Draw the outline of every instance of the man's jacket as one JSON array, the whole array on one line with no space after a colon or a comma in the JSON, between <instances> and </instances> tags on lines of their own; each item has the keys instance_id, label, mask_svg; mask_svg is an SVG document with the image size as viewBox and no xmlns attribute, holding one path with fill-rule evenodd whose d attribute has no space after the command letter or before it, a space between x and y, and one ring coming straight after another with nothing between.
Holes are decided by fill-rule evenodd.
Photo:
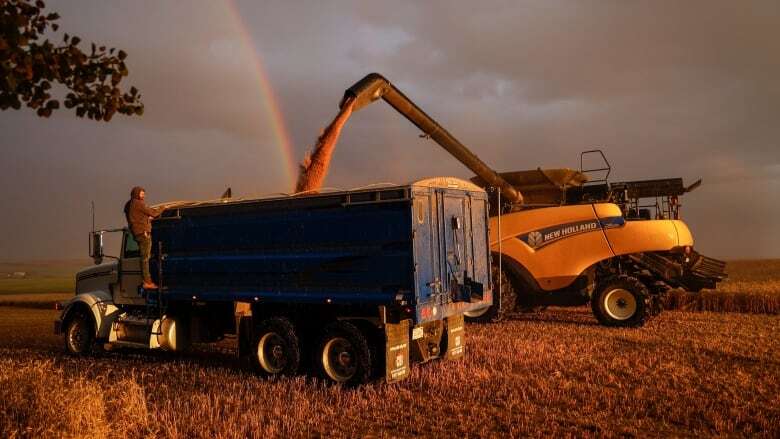
<instances>
[{"instance_id":1,"label":"man's jacket","mask_svg":"<svg viewBox=\"0 0 780 439\"><path fill-rule=\"evenodd\" d=\"M156 211L146 206L144 202L140 198L140 193L145 190L141 186L132 187L130 200L125 204L124 209L129 228L135 237L151 232L151 224L150 217L154 217L158 215Z\"/></svg>"},{"instance_id":2,"label":"man's jacket","mask_svg":"<svg viewBox=\"0 0 780 439\"><path fill-rule=\"evenodd\" d=\"M129 227L134 236L139 236L151 232L151 224L150 217L153 217L157 215L156 211L146 206L142 200L133 198L129 201L129 205L127 211L127 218Z\"/></svg>"},{"instance_id":3,"label":"man's jacket","mask_svg":"<svg viewBox=\"0 0 780 439\"><path fill-rule=\"evenodd\" d=\"M139 236L145 233L151 233L151 224L150 217L156 216L157 212L153 209L147 207L143 201L138 199L130 199L127 215L128 224L134 236Z\"/></svg>"}]
</instances>

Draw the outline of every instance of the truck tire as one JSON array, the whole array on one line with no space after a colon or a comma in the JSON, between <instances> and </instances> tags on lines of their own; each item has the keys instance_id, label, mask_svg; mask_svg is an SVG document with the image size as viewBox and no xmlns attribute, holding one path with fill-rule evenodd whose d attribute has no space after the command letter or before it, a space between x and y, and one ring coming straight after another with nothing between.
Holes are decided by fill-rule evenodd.
<instances>
[{"instance_id":1,"label":"truck tire","mask_svg":"<svg viewBox=\"0 0 780 439\"><path fill-rule=\"evenodd\" d=\"M652 301L647 287L640 281L633 277L625 275L610 277L599 284L591 298L591 305L594 315L602 325L614 327L641 327L652 314Z\"/></svg>"},{"instance_id":2,"label":"truck tire","mask_svg":"<svg viewBox=\"0 0 780 439\"><path fill-rule=\"evenodd\" d=\"M256 371L260 374L267 377L280 375L287 376L295 375L298 371L300 364L300 344L293 325L287 318L279 317L273 317L261 321L254 331L252 346L253 363Z\"/></svg>"},{"instance_id":3,"label":"truck tire","mask_svg":"<svg viewBox=\"0 0 780 439\"><path fill-rule=\"evenodd\" d=\"M337 321L327 326L314 352L314 359L313 363L319 377L332 383L344 385L349 387L367 383L372 378L373 360L366 336L354 325L346 321Z\"/></svg>"},{"instance_id":4,"label":"truck tire","mask_svg":"<svg viewBox=\"0 0 780 439\"><path fill-rule=\"evenodd\" d=\"M82 310L78 309L74 311L72 316L67 320L64 331L65 347L66 352L75 355L87 355L92 352L95 340L95 325L92 316L87 314Z\"/></svg>"},{"instance_id":5,"label":"truck tire","mask_svg":"<svg viewBox=\"0 0 780 439\"><path fill-rule=\"evenodd\" d=\"M484 323L495 323L506 319L509 314L515 310L516 304L516 295L505 270L499 270L496 258L491 265L491 274L494 281L494 304L488 307L475 310L464 313L465 318L467 322ZM500 307L495 304L500 301Z\"/></svg>"}]
</instances>

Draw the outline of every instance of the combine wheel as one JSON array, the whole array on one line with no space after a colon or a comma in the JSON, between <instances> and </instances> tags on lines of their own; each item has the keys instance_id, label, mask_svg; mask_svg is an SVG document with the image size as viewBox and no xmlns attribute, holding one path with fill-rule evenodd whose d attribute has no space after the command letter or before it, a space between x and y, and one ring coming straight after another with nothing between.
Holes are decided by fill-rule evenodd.
<instances>
[{"instance_id":1,"label":"combine wheel","mask_svg":"<svg viewBox=\"0 0 780 439\"><path fill-rule=\"evenodd\" d=\"M253 346L255 368L262 376L291 375L297 373L300 363L300 345L293 325L288 319L281 317L274 317L262 321L255 330L254 335Z\"/></svg>"},{"instance_id":2,"label":"combine wheel","mask_svg":"<svg viewBox=\"0 0 780 439\"><path fill-rule=\"evenodd\" d=\"M493 300L494 304L488 307L475 310L464 313L467 322L488 323L492 323L499 322L505 319L511 312L515 310L517 298L505 269L500 271L495 257L492 265L491 263L491 275L494 282L494 289ZM500 306L495 305L500 302Z\"/></svg>"},{"instance_id":3,"label":"combine wheel","mask_svg":"<svg viewBox=\"0 0 780 439\"><path fill-rule=\"evenodd\" d=\"M64 332L65 336L65 348L68 353L76 355L86 355L92 352L95 339L94 323L92 317L82 310L78 309L74 313L67 321Z\"/></svg>"},{"instance_id":4,"label":"combine wheel","mask_svg":"<svg viewBox=\"0 0 780 439\"><path fill-rule=\"evenodd\" d=\"M600 323L606 326L621 327L641 327L652 314L652 299L645 285L635 277L623 275L608 278L599 284L591 299L591 306L594 314Z\"/></svg>"},{"instance_id":5,"label":"combine wheel","mask_svg":"<svg viewBox=\"0 0 780 439\"><path fill-rule=\"evenodd\" d=\"M322 378L333 383L349 386L359 385L367 382L371 379L372 365L372 357L367 339L355 325L345 321L337 321L327 326L315 352L314 364L316 365L318 375Z\"/></svg>"}]
</instances>

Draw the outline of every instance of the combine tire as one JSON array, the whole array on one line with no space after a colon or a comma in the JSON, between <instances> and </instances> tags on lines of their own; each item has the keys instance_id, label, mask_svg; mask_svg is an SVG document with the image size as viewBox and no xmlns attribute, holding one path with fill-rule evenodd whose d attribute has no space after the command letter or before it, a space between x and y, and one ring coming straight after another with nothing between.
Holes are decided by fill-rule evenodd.
<instances>
[{"instance_id":1,"label":"combine tire","mask_svg":"<svg viewBox=\"0 0 780 439\"><path fill-rule=\"evenodd\" d=\"M94 345L95 337L94 323L92 317L88 315L82 310L75 310L73 315L67 321L64 332L65 336L65 346L66 352L75 355L86 355L91 353Z\"/></svg>"},{"instance_id":2,"label":"combine tire","mask_svg":"<svg viewBox=\"0 0 780 439\"><path fill-rule=\"evenodd\" d=\"M318 376L330 382L351 387L366 383L371 379L372 374L373 360L367 339L355 325L345 321L337 321L327 326L315 352L314 364L316 368Z\"/></svg>"},{"instance_id":3,"label":"combine tire","mask_svg":"<svg viewBox=\"0 0 780 439\"><path fill-rule=\"evenodd\" d=\"M591 298L591 305L594 315L602 325L616 327L641 327L652 314L652 301L647 288L642 282L631 276L621 275L619 276L611 277L601 282Z\"/></svg>"},{"instance_id":4,"label":"combine tire","mask_svg":"<svg viewBox=\"0 0 780 439\"><path fill-rule=\"evenodd\" d=\"M516 304L516 295L505 270L499 270L497 262L494 257L494 262L491 267L491 274L494 281L494 304L488 307L475 310L464 313L466 321L480 323L494 323L499 322L507 318L510 313L515 310ZM500 302L500 306L496 305Z\"/></svg>"},{"instance_id":5,"label":"combine tire","mask_svg":"<svg viewBox=\"0 0 780 439\"><path fill-rule=\"evenodd\" d=\"M254 366L258 373L266 377L279 375L290 376L297 373L300 363L300 344L293 325L288 319L281 317L274 317L262 321L255 330L253 340Z\"/></svg>"}]
</instances>

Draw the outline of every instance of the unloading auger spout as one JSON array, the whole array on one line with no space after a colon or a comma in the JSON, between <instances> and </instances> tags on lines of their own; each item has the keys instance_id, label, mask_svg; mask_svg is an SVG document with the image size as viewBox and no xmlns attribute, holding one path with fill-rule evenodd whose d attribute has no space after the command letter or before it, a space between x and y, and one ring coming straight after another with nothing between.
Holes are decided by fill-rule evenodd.
<instances>
[{"instance_id":1,"label":"unloading auger spout","mask_svg":"<svg viewBox=\"0 0 780 439\"><path fill-rule=\"evenodd\" d=\"M343 98L340 104L340 108L354 99L352 111L356 111L365 106L381 98L421 130L426 136L431 138L487 183L488 186L498 187L505 202L516 205L523 203L523 197L519 191L488 166L444 128L417 106L413 102L381 75L376 73L371 73L346 90Z\"/></svg>"}]
</instances>

